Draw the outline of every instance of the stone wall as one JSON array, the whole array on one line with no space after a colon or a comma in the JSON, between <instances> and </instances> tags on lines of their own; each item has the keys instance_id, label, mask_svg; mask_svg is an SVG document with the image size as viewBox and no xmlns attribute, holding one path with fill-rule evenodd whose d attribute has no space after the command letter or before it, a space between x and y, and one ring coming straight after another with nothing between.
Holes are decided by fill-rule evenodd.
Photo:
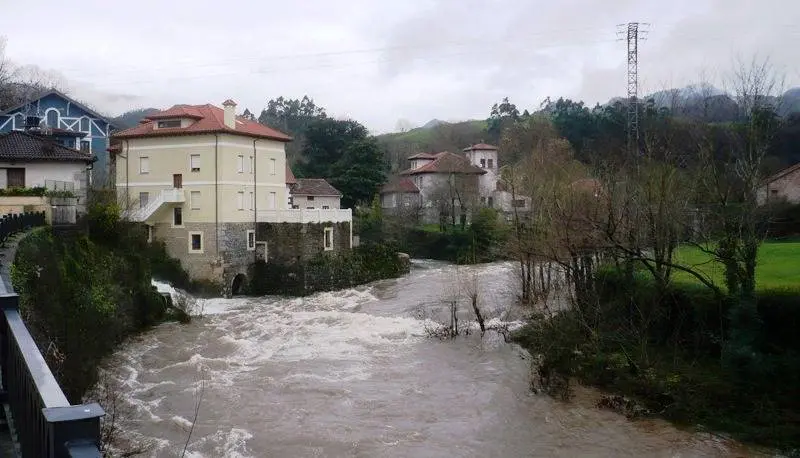
<instances>
[{"instance_id":1,"label":"stone wall","mask_svg":"<svg viewBox=\"0 0 800 458\"><path fill-rule=\"evenodd\" d=\"M351 250L350 241L351 234L350 223L320 223L310 224L288 223L257 223L256 238L259 242L263 241L267 242L267 262L273 263L288 264L307 260L324 251L324 228L329 227L333 228L333 249L327 252L337 253Z\"/></svg>"},{"instance_id":2,"label":"stone wall","mask_svg":"<svg viewBox=\"0 0 800 458\"><path fill-rule=\"evenodd\" d=\"M223 271L222 264L217 257L215 223L193 223L187 222L181 227L173 227L167 223L153 225L152 239L162 240L165 244L167 252L170 256L178 260L193 280L207 280L221 283L223 279ZM203 253L189 253L189 232L203 232Z\"/></svg>"},{"instance_id":3,"label":"stone wall","mask_svg":"<svg viewBox=\"0 0 800 458\"><path fill-rule=\"evenodd\" d=\"M221 280L225 288L225 294L227 295L231 293L230 289L236 276L240 274L246 275L250 266L254 262L255 251L248 250L247 243L247 231L255 229L255 223L251 222L247 223L228 223L220 224L220 254L222 258L224 268L223 275Z\"/></svg>"}]
</instances>

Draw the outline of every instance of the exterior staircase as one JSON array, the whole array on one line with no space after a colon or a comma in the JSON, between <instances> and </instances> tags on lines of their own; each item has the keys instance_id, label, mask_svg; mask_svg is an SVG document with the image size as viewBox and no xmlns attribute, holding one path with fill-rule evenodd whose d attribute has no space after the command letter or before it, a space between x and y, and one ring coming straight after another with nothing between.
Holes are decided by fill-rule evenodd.
<instances>
[{"instance_id":1,"label":"exterior staircase","mask_svg":"<svg viewBox=\"0 0 800 458\"><path fill-rule=\"evenodd\" d=\"M142 222L146 221L163 206L176 203L182 203L186 201L184 189L180 188L172 188L170 189L162 190L153 198L149 200L146 206L128 212L127 216L131 221Z\"/></svg>"}]
</instances>

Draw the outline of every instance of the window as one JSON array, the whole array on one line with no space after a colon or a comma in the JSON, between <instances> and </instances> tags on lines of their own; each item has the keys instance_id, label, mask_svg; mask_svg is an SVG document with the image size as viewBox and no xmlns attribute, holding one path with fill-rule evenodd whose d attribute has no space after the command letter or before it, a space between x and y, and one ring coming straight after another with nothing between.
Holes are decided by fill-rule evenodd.
<instances>
[{"instance_id":1,"label":"window","mask_svg":"<svg viewBox=\"0 0 800 458\"><path fill-rule=\"evenodd\" d=\"M246 234L247 236L247 247L248 251L254 251L256 246L255 237L255 231L253 230L247 230Z\"/></svg>"},{"instance_id":2,"label":"window","mask_svg":"<svg viewBox=\"0 0 800 458\"><path fill-rule=\"evenodd\" d=\"M80 151L84 153L90 153L91 151L91 142L89 141L81 141L80 144Z\"/></svg>"},{"instance_id":3,"label":"window","mask_svg":"<svg viewBox=\"0 0 800 458\"><path fill-rule=\"evenodd\" d=\"M242 155L238 155L237 158L237 172L239 173L243 173L244 171L244 156Z\"/></svg>"},{"instance_id":4,"label":"window","mask_svg":"<svg viewBox=\"0 0 800 458\"><path fill-rule=\"evenodd\" d=\"M148 174L150 170L149 163L149 157L145 156L142 156L138 159L140 159L140 174Z\"/></svg>"},{"instance_id":5,"label":"window","mask_svg":"<svg viewBox=\"0 0 800 458\"><path fill-rule=\"evenodd\" d=\"M487 161L487 168L492 169L493 167L493 159L491 158L490 157Z\"/></svg>"},{"instance_id":6,"label":"window","mask_svg":"<svg viewBox=\"0 0 800 458\"><path fill-rule=\"evenodd\" d=\"M237 209L240 210L244 210L244 192L238 192L237 195Z\"/></svg>"},{"instance_id":7,"label":"window","mask_svg":"<svg viewBox=\"0 0 800 458\"><path fill-rule=\"evenodd\" d=\"M250 191L252 192L249 192L249 210L254 210L255 208L255 203L254 192Z\"/></svg>"},{"instance_id":8,"label":"window","mask_svg":"<svg viewBox=\"0 0 800 458\"><path fill-rule=\"evenodd\" d=\"M276 203L277 199L276 192L271 192L269 193L268 202L268 208L272 209L276 208Z\"/></svg>"},{"instance_id":9,"label":"window","mask_svg":"<svg viewBox=\"0 0 800 458\"><path fill-rule=\"evenodd\" d=\"M46 113L46 122L48 127L54 128L58 128L59 124L59 113L57 109L48 109Z\"/></svg>"},{"instance_id":10,"label":"window","mask_svg":"<svg viewBox=\"0 0 800 458\"><path fill-rule=\"evenodd\" d=\"M190 201L191 209L194 210L199 210L200 208L201 195L200 191L191 191L190 194Z\"/></svg>"},{"instance_id":11,"label":"window","mask_svg":"<svg viewBox=\"0 0 800 458\"><path fill-rule=\"evenodd\" d=\"M312 210L316 207L311 206L307 206L306 209L311 210Z\"/></svg>"},{"instance_id":12,"label":"window","mask_svg":"<svg viewBox=\"0 0 800 458\"><path fill-rule=\"evenodd\" d=\"M25 168L7 168L7 187L10 188L21 187L25 187Z\"/></svg>"},{"instance_id":13,"label":"window","mask_svg":"<svg viewBox=\"0 0 800 458\"><path fill-rule=\"evenodd\" d=\"M270 159L270 163L269 168L271 176L276 174L276 159Z\"/></svg>"},{"instance_id":14,"label":"window","mask_svg":"<svg viewBox=\"0 0 800 458\"><path fill-rule=\"evenodd\" d=\"M152 243L153 239L153 226L149 225L147 225L147 241L148 243Z\"/></svg>"},{"instance_id":15,"label":"window","mask_svg":"<svg viewBox=\"0 0 800 458\"><path fill-rule=\"evenodd\" d=\"M81 132L90 133L90 119L86 117L82 117L80 121L80 130Z\"/></svg>"},{"instance_id":16,"label":"window","mask_svg":"<svg viewBox=\"0 0 800 458\"><path fill-rule=\"evenodd\" d=\"M253 156L249 156L249 173L254 173L255 171L254 157Z\"/></svg>"},{"instance_id":17,"label":"window","mask_svg":"<svg viewBox=\"0 0 800 458\"><path fill-rule=\"evenodd\" d=\"M482 168L486 168L486 160L484 159L480 159L480 167Z\"/></svg>"},{"instance_id":18,"label":"window","mask_svg":"<svg viewBox=\"0 0 800 458\"><path fill-rule=\"evenodd\" d=\"M493 208L493 197L488 197L487 200L487 205L489 208Z\"/></svg>"},{"instance_id":19,"label":"window","mask_svg":"<svg viewBox=\"0 0 800 458\"><path fill-rule=\"evenodd\" d=\"M189 232L189 253L203 253L203 238L201 232Z\"/></svg>"},{"instance_id":20,"label":"window","mask_svg":"<svg viewBox=\"0 0 800 458\"><path fill-rule=\"evenodd\" d=\"M480 199L481 201L481 205L486 205L486 197L481 197Z\"/></svg>"},{"instance_id":21,"label":"window","mask_svg":"<svg viewBox=\"0 0 800 458\"><path fill-rule=\"evenodd\" d=\"M173 209L173 226L178 227L183 225L182 216L182 207L176 207L174 208Z\"/></svg>"},{"instance_id":22,"label":"window","mask_svg":"<svg viewBox=\"0 0 800 458\"><path fill-rule=\"evenodd\" d=\"M771 190L770 191L772 196L777 197L778 193L778 190L777 189L773 189Z\"/></svg>"},{"instance_id":23,"label":"window","mask_svg":"<svg viewBox=\"0 0 800 458\"><path fill-rule=\"evenodd\" d=\"M158 121L157 126L159 129L166 128L176 128L181 127L181 120L179 119L174 119L170 120L166 120Z\"/></svg>"},{"instance_id":24,"label":"window","mask_svg":"<svg viewBox=\"0 0 800 458\"><path fill-rule=\"evenodd\" d=\"M140 192L139 194L139 198L140 208L144 208L148 205L149 199L149 192Z\"/></svg>"},{"instance_id":25,"label":"window","mask_svg":"<svg viewBox=\"0 0 800 458\"><path fill-rule=\"evenodd\" d=\"M307 196L307 201L314 201L314 196Z\"/></svg>"},{"instance_id":26,"label":"window","mask_svg":"<svg viewBox=\"0 0 800 458\"><path fill-rule=\"evenodd\" d=\"M330 209L330 207L325 205L326 206L322 206L322 209L325 210Z\"/></svg>"},{"instance_id":27,"label":"window","mask_svg":"<svg viewBox=\"0 0 800 458\"><path fill-rule=\"evenodd\" d=\"M200 155L198 154L191 154L190 157L190 166L191 172L199 172L200 170Z\"/></svg>"},{"instance_id":28,"label":"window","mask_svg":"<svg viewBox=\"0 0 800 458\"><path fill-rule=\"evenodd\" d=\"M513 201L513 206L519 208L524 208L525 206L525 200L523 199L517 199Z\"/></svg>"},{"instance_id":29,"label":"window","mask_svg":"<svg viewBox=\"0 0 800 458\"><path fill-rule=\"evenodd\" d=\"M325 228L324 229L324 250L329 251L329 250L333 250L333 227L327 227Z\"/></svg>"}]
</instances>

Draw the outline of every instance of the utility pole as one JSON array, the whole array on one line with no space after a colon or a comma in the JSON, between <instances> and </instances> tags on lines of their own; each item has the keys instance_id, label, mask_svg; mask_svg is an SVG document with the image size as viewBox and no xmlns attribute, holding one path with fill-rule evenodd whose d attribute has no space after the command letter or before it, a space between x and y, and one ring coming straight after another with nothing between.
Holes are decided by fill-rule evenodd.
<instances>
[{"instance_id":1,"label":"utility pole","mask_svg":"<svg viewBox=\"0 0 800 458\"><path fill-rule=\"evenodd\" d=\"M648 23L632 22L625 24L619 24L617 33L620 38L618 40L627 42L627 139L628 153L632 155L639 155L639 123L638 92L638 56L639 40L646 40Z\"/></svg>"}]
</instances>

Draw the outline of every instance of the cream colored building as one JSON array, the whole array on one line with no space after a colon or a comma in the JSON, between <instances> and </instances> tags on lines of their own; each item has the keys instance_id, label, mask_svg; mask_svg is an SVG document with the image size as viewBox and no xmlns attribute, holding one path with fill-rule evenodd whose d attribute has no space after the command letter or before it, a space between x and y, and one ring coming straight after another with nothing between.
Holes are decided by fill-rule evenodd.
<instances>
[{"instance_id":1,"label":"cream colored building","mask_svg":"<svg viewBox=\"0 0 800 458\"><path fill-rule=\"evenodd\" d=\"M235 116L235 103L227 99L223 109L210 105L178 105L150 116L137 126L117 133L113 137L116 143L114 164L118 198L129 218L146 224L151 238L165 241L169 253L180 260L192 277L228 283L259 256L266 257L269 241L256 239L257 222L277 223L284 221L304 220L291 213L287 183L290 179L284 146L291 138L280 132L258 123ZM345 210L329 219L352 221L350 210Z\"/></svg>"}]
</instances>

